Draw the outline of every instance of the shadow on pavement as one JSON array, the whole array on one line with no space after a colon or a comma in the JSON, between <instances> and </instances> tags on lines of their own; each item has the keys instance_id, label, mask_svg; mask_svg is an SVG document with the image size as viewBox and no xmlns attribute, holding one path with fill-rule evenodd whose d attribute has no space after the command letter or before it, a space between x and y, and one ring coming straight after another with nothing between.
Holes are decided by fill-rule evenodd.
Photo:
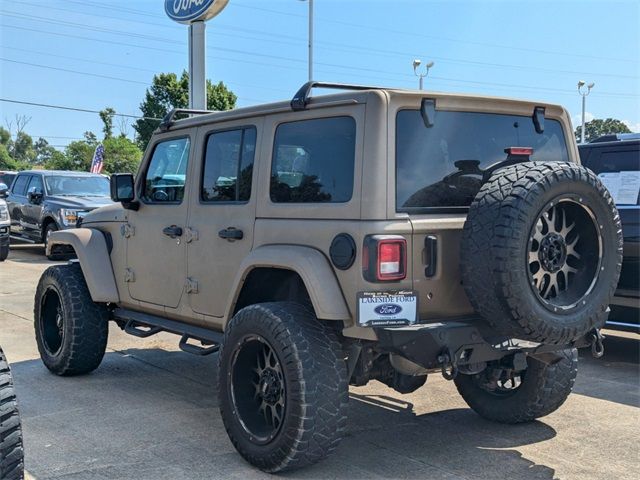
<instances>
[{"instance_id":1,"label":"shadow on pavement","mask_svg":"<svg viewBox=\"0 0 640 480\"><path fill-rule=\"evenodd\" d=\"M108 353L99 369L87 376L61 378L50 374L38 359L12 364L24 424L29 470L36 478L82 472L76 478L125 478L135 472L141 473L138 478L169 478L188 473L190 478L210 478L215 471L215 478L262 478L262 474L249 467L236 453L228 440L217 409L216 358L199 358L179 352L150 348ZM556 436L555 430L541 421L520 425L499 425L484 420L468 409L452 409L416 415L410 396L361 394L351 391L348 434L335 454L317 466L286 475L291 478L370 478L374 476L401 478L510 478L553 479L554 469L527 460L516 448L546 441ZM146 470L151 465L158 469L158 475ZM413 395L421 395L430 395L426 388Z\"/></svg>"}]
</instances>

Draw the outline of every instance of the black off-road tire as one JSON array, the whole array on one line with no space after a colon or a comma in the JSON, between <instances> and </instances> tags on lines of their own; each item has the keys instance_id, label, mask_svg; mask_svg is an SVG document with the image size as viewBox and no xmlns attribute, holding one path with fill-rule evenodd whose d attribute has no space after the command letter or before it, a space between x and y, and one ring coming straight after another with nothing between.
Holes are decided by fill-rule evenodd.
<instances>
[{"instance_id":1,"label":"black off-road tire","mask_svg":"<svg viewBox=\"0 0 640 480\"><path fill-rule=\"evenodd\" d=\"M564 162L527 162L499 169L483 186L470 207L461 242L461 273L466 294L477 312L499 333L538 342L565 344L574 341L593 329L602 327L608 315L608 306L616 288L622 261L622 233L619 215L611 196L594 173L576 164ZM586 212L593 224L594 236L600 235L601 253L598 266L588 266L596 271L590 289L574 304L558 308L541 300L534 288L528 261L532 229L553 202L570 201Z\"/></svg>"},{"instance_id":2,"label":"black off-road tire","mask_svg":"<svg viewBox=\"0 0 640 480\"><path fill-rule=\"evenodd\" d=\"M499 394L493 393L483 388L478 381L484 373L473 375L458 375L454 381L460 394L468 405L477 413L484 418L492 421L511 424L529 422L552 413L564 403L572 390L577 374L578 353L576 348L560 351L561 358L557 363L547 364L528 356L527 361L528 367L523 373L522 384L511 393Z\"/></svg>"},{"instance_id":3,"label":"black off-road tire","mask_svg":"<svg viewBox=\"0 0 640 480\"><path fill-rule=\"evenodd\" d=\"M237 450L245 460L264 471L272 473L300 468L317 462L334 451L345 433L347 421L348 383L345 359L341 346L334 331L317 319L309 308L300 304L288 302L273 302L253 305L240 310L227 325L224 344L219 356L218 375L220 412L229 437ZM258 444L243 425L232 393L241 387L234 385L234 364L248 339L257 337L267 342L280 361L286 397L283 419L278 433L267 444ZM252 382L251 376L247 375L246 382Z\"/></svg>"},{"instance_id":4,"label":"black off-road tire","mask_svg":"<svg viewBox=\"0 0 640 480\"><path fill-rule=\"evenodd\" d=\"M5 356L0 347L0 479L5 480L19 480L23 478L24 472L24 458L23 443L20 419L12 379L11 372Z\"/></svg>"},{"instance_id":5,"label":"black off-road tire","mask_svg":"<svg viewBox=\"0 0 640 480\"><path fill-rule=\"evenodd\" d=\"M106 305L93 302L88 289L79 263L50 266L42 275L35 294L34 321L37 345L42 361L51 372L61 376L70 376L88 373L97 368L101 362L105 352L108 338L108 311ZM53 330L53 326L58 327L57 334ZM59 316L61 321L59 326L58 321Z\"/></svg>"}]
</instances>

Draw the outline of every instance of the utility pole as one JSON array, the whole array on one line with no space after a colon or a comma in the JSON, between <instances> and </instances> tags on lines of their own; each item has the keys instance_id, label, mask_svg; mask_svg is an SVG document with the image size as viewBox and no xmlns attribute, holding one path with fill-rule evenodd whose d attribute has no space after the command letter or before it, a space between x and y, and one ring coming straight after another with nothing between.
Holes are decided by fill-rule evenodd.
<instances>
[{"instance_id":1,"label":"utility pole","mask_svg":"<svg viewBox=\"0 0 640 480\"><path fill-rule=\"evenodd\" d=\"M432 61L428 62L425 66L426 70L425 69L425 73L420 73L418 72L418 68L421 64L422 63L420 59L414 59L413 63L413 67L414 73L419 79L419 90L423 90L423 80L428 74L430 69L434 66L434 62Z\"/></svg>"},{"instance_id":2,"label":"utility pole","mask_svg":"<svg viewBox=\"0 0 640 480\"><path fill-rule=\"evenodd\" d=\"M591 89L592 89L596 83L592 82L588 84L584 81L580 80L577 85L578 91L582 98L582 104L581 127L581 143L585 143L585 120L586 102L586 98L590 93ZM586 89L585 91L584 88L586 84Z\"/></svg>"},{"instance_id":3,"label":"utility pole","mask_svg":"<svg viewBox=\"0 0 640 480\"><path fill-rule=\"evenodd\" d=\"M314 0L300 0L308 2L308 81L313 81L313 51L314 23L313 19L314 11Z\"/></svg>"}]
</instances>

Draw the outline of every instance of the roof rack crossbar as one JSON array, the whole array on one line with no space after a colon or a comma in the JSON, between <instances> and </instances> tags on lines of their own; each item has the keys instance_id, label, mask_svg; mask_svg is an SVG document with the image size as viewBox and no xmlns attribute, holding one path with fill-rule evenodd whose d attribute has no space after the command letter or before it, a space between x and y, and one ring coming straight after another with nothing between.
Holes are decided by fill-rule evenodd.
<instances>
[{"instance_id":1,"label":"roof rack crossbar","mask_svg":"<svg viewBox=\"0 0 640 480\"><path fill-rule=\"evenodd\" d=\"M379 90L383 87L348 84L332 83L313 81L309 81L300 88L290 102L292 110L297 111L305 110L307 105L309 102L309 97L310 93L313 88L321 88L343 90Z\"/></svg>"},{"instance_id":2,"label":"roof rack crossbar","mask_svg":"<svg viewBox=\"0 0 640 480\"><path fill-rule=\"evenodd\" d=\"M215 111L204 110L188 109L178 108L174 108L165 115L162 120L159 126L161 131L168 131L173 123L176 115L180 114L199 115L212 113Z\"/></svg>"}]
</instances>

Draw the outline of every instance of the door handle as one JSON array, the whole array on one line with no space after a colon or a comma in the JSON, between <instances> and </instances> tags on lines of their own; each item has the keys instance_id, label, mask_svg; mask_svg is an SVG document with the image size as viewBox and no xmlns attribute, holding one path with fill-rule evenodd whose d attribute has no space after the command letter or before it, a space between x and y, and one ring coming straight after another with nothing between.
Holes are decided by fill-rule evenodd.
<instances>
[{"instance_id":1,"label":"door handle","mask_svg":"<svg viewBox=\"0 0 640 480\"><path fill-rule=\"evenodd\" d=\"M183 232L183 230L181 227L174 225L166 227L165 227L162 232L166 235L173 239L182 236Z\"/></svg>"},{"instance_id":2,"label":"door handle","mask_svg":"<svg viewBox=\"0 0 640 480\"><path fill-rule=\"evenodd\" d=\"M243 231L234 227L229 227L218 232L219 237L224 239L231 240L239 240L243 238Z\"/></svg>"}]
</instances>

